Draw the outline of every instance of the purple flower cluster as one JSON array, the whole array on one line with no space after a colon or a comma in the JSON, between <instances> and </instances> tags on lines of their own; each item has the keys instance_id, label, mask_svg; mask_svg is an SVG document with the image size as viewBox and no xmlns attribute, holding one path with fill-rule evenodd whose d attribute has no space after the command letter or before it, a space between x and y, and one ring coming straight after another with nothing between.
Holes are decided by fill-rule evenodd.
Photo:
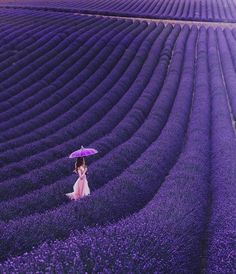
<instances>
[{"instance_id":1,"label":"purple flower cluster","mask_svg":"<svg viewBox=\"0 0 236 274\"><path fill-rule=\"evenodd\" d=\"M71 0L57 0L51 1L43 0L39 1L31 0L5 0L0 2L2 7L26 8L31 10L35 9L48 11L48 10L68 12L74 12L111 15L140 17L153 18L158 18L182 20L212 21L235 22L236 20L236 4L235 0L151 0L113 0L109 1L103 0L98 1L90 0L83 1Z\"/></svg>"},{"instance_id":2,"label":"purple flower cluster","mask_svg":"<svg viewBox=\"0 0 236 274\"><path fill-rule=\"evenodd\" d=\"M235 273L235 263L236 251L235 247L236 231L236 223L235 219L236 213L236 201L235 197L236 185L236 151L235 128L235 124L232 124L232 119L230 115L230 105L234 100L229 100L230 96L226 93L232 94L232 83L230 77L230 72L235 76L235 72L230 64L226 70L223 59L233 62L227 58L228 48L222 35L222 31L218 29L216 34L212 28L210 28L208 37L209 47L208 56L209 54L209 68L211 77L212 103L212 155L211 160L212 170L211 174L212 192L212 203L210 215L211 216L207 233L208 237L208 249L206 254L207 260L206 271L210 273Z\"/></svg>"}]
</instances>

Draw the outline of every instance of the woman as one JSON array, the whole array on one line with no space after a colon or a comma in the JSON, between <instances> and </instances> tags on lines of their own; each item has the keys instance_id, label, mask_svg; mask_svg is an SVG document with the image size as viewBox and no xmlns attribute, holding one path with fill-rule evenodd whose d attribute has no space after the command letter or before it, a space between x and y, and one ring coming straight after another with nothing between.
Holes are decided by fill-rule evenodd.
<instances>
[{"instance_id":1,"label":"woman","mask_svg":"<svg viewBox=\"0 0 236 274\"><path fill-rule=\"evenodd\" d=\"M79 177L75 183L73 187L74 192L65 194L72 200L76 200L82 197L90 194L90 190L88 184L87 177L86 179L87 166L85 165L85 161L83 157L78 157L75 164L75 168L74 172L77 174L79 174Z\"/></svg>"}]
</instances>

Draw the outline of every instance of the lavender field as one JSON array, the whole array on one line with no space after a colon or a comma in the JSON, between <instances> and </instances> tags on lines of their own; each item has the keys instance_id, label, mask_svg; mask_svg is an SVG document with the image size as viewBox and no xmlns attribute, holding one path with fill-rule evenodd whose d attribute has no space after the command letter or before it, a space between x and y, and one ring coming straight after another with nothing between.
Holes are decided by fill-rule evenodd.
<instances>
[{"instance_id":1,"label":"lavender field","mask_svg":"<svg viewBox=\"0 0 236 274\"><path fill-rule=\"evenodd\" d=\"M236 142L235 138L236 102L236 28L221 26L221 22L234 22L236 18L236 4L235 0L177 1L156 0L122 1L64 1L2 0L0 4L0 217L0 273L203 273L232 274L236 272ZM76 201L70 201L65 193L70 192L78 176L72 173L74 163L67 156L82 145L95 148L100 152L87 160L89 169L88 178L91 194ZM126 16L131 15L150 18L170 18L169 23L151 21L114 18L118 14ZM205 21L205 26L196 26L188 22L181 24L172 24L171 19ZM112 15L113 17L82 15L82 11ZM218 20L217 26L206 25Z\"/></svg>"},{"instance_id":2,"label":"lavender field","mask_svg":"<svg viewBox=\"0 0 236 274\"><path fill-rule=\"evenodd\" d=\"M44 0L0 0L0 6L7 7L22 7L32 9L39 8L37 9L64 11L70 12L77 11L84 13L103 14L110 14L122 16L136 16L148 18L168 18L180 20L214 21L225 22L236 22L236 0L95 0L50 0L52 1Z\"/></svg>"}]
</instances>

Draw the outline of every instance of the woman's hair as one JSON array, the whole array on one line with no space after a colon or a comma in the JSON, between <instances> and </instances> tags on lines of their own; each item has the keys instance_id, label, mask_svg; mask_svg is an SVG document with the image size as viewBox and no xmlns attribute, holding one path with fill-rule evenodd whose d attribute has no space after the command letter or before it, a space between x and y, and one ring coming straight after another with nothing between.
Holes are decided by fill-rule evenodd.
<instances>
[{"instance_id":1,"label":"woman's hair","mask_svg":"<svg viewBox=\"0 0 236 274\"><path fill-rule=\"evenodd\" d=\"M76 168L78 168L84 164L84 162L83 157L78 157L76 161Z\"/></svg>"}]
</instances>

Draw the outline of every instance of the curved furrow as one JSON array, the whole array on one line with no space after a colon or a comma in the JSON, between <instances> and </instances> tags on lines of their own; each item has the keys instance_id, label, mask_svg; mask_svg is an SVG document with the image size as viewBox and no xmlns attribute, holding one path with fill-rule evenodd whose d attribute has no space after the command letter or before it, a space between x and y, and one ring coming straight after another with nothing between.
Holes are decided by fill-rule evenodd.
<instances>
[{"instance_id":1,"label":"curved furrow","mask_svg":"<svg viewBox=\"0 0 236 274\"><path fill-rule=\"evenodd\" d=\"M5 42L9 41L8 37L12 37L13 32L14 33L17 34L22 33L22 29L26 28L25 27L25 23L31 22L30 21L29 19L28 21L24 18L15 19L10 26L8 23L7 25L6 23L5 27L3 23L1 26L1 32L0 34L1 42ZM6 22L7 20L8 15L4 12L3 13L0 11L2 21ZM9 29L11 29L11 32L9 32Z\"/></svg>"},{"instance_id":2,"label":"curved furrow","mask_svg":"<svg viewBox=\"0 0 236 274\"><path fill-rule=\"evenodd\" d=\"M40 29L42 29L46 27L40 23L39 26L35 29L34 33L30 38L29 36L32 32L32 27L30 27L30 30L17 38L15 36L13 41L6 41L5 39L6 33L9 33L9 30L4 31L1 27L0 34L0 43L1 47L0 56L0 62L2 62L7 60L9 66L10 62L9 58L14 59L14 56L20 54L18 53L19 49L19 42L25 46L28 46L30 42L31 43L35 42L35 38L40 37L41 31L40 33ZM9 44L6 48L6 42L11 43L11 47L9 47ZM25 38L24 42L19 40L23 37L21 36L25 37ZM56 21L51 19L51 23L56 24ZM4 22L6 20L2 13L1 18L4 18ZM24 21L24 25L29 23ZM6 28L9 28L9 25L7 25ZM12 51L12 46L14 46L14 48ZM55 26L51 26L52 29ZM1 65L1 70L2 68L2 64L0 63ZM11 34L12 32L12 27L11 29ZM15 18L14 21L15 23Z\"/></svg>"},{"instance_id":3,"label":"curved furrow","mask_svg":"<svg viewBox=\"0 0 236 274\"><path fill-rule=\"evenodd\" d=\"M226 16L224 8L224 4L223 6L222 3L219 2L223 2L221 0L217 2L217 5L218 15L221 19L222 17L223 22L224 21L226 20ZM227 0L226 1L227 3Z\"/></svg>"},{"instance_id":4,"label":"curved furrow","mask_svg":"<svg viewBox=\"0 0 236 274\"><path fill-rule=\"evenodd\" d=\"M32 18L26 19L22 19L21 17L19 22L15 17L15 14L10 16L11 19L14 15L14 21L12 19L12 24L13 22L16 26L14 31L14 27L12 30L12 27L15 25L11 24L12 25L7 24L5 28L6 28L5 32L3 28L1 30L0 38L1 36L1 41L4 42L2 45L4 47L1 49L6 48L7 44L6 43L10 43L8 42L14 43L17 41L16 36L20 34L20 33L24 33L24 28L28 28L24 26L27 25L30 23L31 23L31 27L32 25ZM39 21L33 22L33 26L37 26L39 27L43 24L51 22L49 23L53 24L56 23L55 19L53 19L50 15L50 18L47 14L43 17L47 18L47 20L48 21L44 22ZM4 15L6 14L4 12L1 17L4 22L7 22L7 20ZM35 32L34 36L38 35ZM11 29L11 31L9 31L9 29L10 27ZM32 27L31 28L31 33L32 31ZM38 19L40 18L36 18L34 19ZM37 17L36 14L35 17Z\"/></svg>"},{"instance_id":5,"label":"curved furrow","mask_svg":"<svg viewBox=\"0 0 236 274\"><path fill-rule=\"evenodd\" d=\"M159 12L161 15L161 17L164 17L165 11L166 8L169 3L170 2L164 1L161 7L160 8Z\"/></svg>"},{"instance_id":6,"label":"curved furrow","mask_svg":"<svg viewBox=\"0 0 236 274\"><path fill-rule=\"evenodd\" d=\"M217 0L216 0L212 3L213 13L214 18L216 17L220 17L219 16L217 8Z\"/></svg>"},{"instance_id":7,"label":"curved furrow","mask_svg":"<svg viewBox=\"0 0 236 274\"><path fill-rule=\"evenodd\" d=\"M7 67L14 64L19 60L23 58L32 51L44 44L56 34L57 34L64 30L64 31L68 28L63 26L64 27L58 28L56 32L54 31L55 27L47 28L49 27L45 27L41 30L43 31L38 31L36 35L31 35L30 37L28 33L25 33L23 37L22 36L20 37L18 42L17 43L14 47L15 55L9 57L4 59L4 58L5 57L1 58L0 68L3 70ZM11 101L15 102L16 96L17 98L19 103L19 94L18 94L11 96ZM1 103L1 109L3 109L3 103Z\"/></svg>"},{"instance_id":8,"label":"curved furrow","mask_svg":"<svg viewBox=\"0 0 236 274\"><path fill-rule=\"evenodd\" d=\"M0 12L1 15L1 19L3 19L1 28L4 32L4 28L7 29L14 26L21 27L26 25L27 24L32 23L36 24L35 19L37 19L37 24L42 25L46 24L50 27L50 22L52 23L57 22L58 18L59 19L64 22L68 21L69 22L70 22L72 18L76 19L77 15L76 17L69 14L58 13L50 12L43 12L35 10L36 11L22 10L1 9ZM3 33L2 31L0 35L4 37Z\"/></svg>"},{"instance_id":9,"label":"curved furrow","mask_svg":"<svg viewBox=\"0 0 236 274\"><path fill-rule=\"evenodd\" d=\"M46 42L52 38L52 36L56 35L61 32L65 32L68 33L68 27L72 28L74 25L74 29L78 29L78 27L76 28L74 20L72 18L69 26L69 23L61 25L61 19L57 18L57 22L51 18L51 26L40 25L37 29L34 29L33 35L31 34L32 30L32 24L30 27L30 31L26 32L22 35L20 35L18 39L15 38L10 42L16 52L15 55L10 58L6 59L0 59L0 66L1 70L6 69L9 65L14 64L15 66L16 61L21 60L27 55L31 54L34 51L39 47L43 46ZM81 24L85 20L88 24L90 20L96 20L91 18L81 18ZM15 94L11 94L10 99L14 101L13 97L19 96L19 93ZM1 101L1 112L6 109L3 109L2 102ZM4 42L4 49L7 50L7 49Z\"/></svg>"},{"instance_id":10,"label":"curved furrow","mask_svg":"<svg viewBox=\"0 0 236 274\"><path fill-rule=\"evenodd\" d=\"M208 16L207 15L207 11L205 5L206 7L206 3L204 2L200 2L200 11L199 15L200 13L200 18Z\"/></svg>"},{"instance_id":11,"label":"curved furrow","mask_svg":"<svg viewBox=\"0 0 236 274\"><path fill-rule=\"evenodd\" d=\"M181 18L183 7L183 5L179 5L177 10L176 13L177 18Z\"/></svg>"},{"instance_id":12,"label":"curved furrow","mask_svg":"<svg viewBox=\"0 0 236 274\"><path fill-rule=\"evenodd\" d=\"M233 273L235 269L235 243L236 233L235 226L236 206L235 193L236 189L235 180L236 151L235 146L236 142L235 137L235 133L233 128L227 101L227 92L225 84L228 80L224 78L224 72L220 66L221 58L217 46L216 34L212 28L208 28L209 44L209 49L208 53L209 59L209 68L211 79L212 107L212 153L211 157L212 169L211 173L212 195L212 204L209 224L207 232L208 237L206 249L206 258L205 273Z\"/></svg>"},{"instance_id":13,"label":"curved furrow","mask_svg":"<svg viewBox=\"0 0 236 274\"><path fill-rule=\"evenodd\" d=\"M140 11L141 12L145 13L145 10L148 14L148 10L150 7L150 10L155 3L154 1L150 1L150 3L147 2L147 5L143 7Z\"/></svg>"},{"instance_id":14,"label":"curved furrow","mask_svg":"<svg viewBox=\"0 0 236 274\"><path fill-rule=\"evenodd\" d=\"M174 1L174 3L169 2L168 6L167 6L165 11L165 15L168 19L171 15L171 13L173 13L172 10L176 8L178 4L178 1Z\"/></svg>"},{"instance_id":15,"label":"curved furrow","mask_svg":"<svg viewBox=\"0 0 236 274\"><path fill-rule=\"evenodd\" d=\"M202 28L199 32L194 100L187 135L185 146L178 160L163 183L158 192L150 202L139 212L122 220L117 223L103 227L90 228L82 232L74 231L69 238L63 241L56 241L52 243L45 243L31 252L9 260L1 265L1 271L36 271L62 272L71 273L76 270L81 273L101 273L105 272L118 273L124 272L153 273L157 270L161 273L200 273L201 267L201 257L203 230L206 218L208 183L210 172L209 154L210 150L210 102L209 98L206 38L206 30ZM40 264L33 258L40 258Z\"/></svg>"},{"instance_id":16,"label":"curved furrow","mask_svg":"<svg viewBox=\"0 0 236 274\"><path fill-rule=\"evenodd\" d=\"M62 20L62 16L59 15L61 14L55 14L53 18L46 13L46 15L44 12L44 21L42 22L38 21L32 22L32 14L31 14L30 18L25 18L25 16L21 16L20 18L16 18L16 14L12 12L8 11L0 11L2 21L3 19L5 23L10 23L7 21L11 19L12 23L12 24L1 25L1 33L0 37L4 39L6 38L6 42L14 39L17 35L25 32L25 30L29 29L28 32L33 32L32 28L28 29L33 26L34 27L39 27L50 22L54 24L55 23L56 23L59 18ZM34 14L34 19L39 19L37 16L37 10ZM11 28L12 32L6 31L10 29L8 28ZM13 16L15 20L12 20ZM24 13L27 12L26 10ZM5 37L3 36L6 35Z\"/></svg>"},{"instance_id":17,"label":"curved furrow","mask_svg":"<svg viewBox=\"0 0 236 274\"><path fill-rule=\"evenodd\" d=\"M190 5L189 1L185 1L183 7L182 13L180 19L182 19L183 20L186 16L187 18L187 13Z\"/></svg>"},{"instance_id":18,"label":"curved furrow","mask_svg":"<svg viewBox=\"0 0 236 274\"><path fill-rule=\"evenodd\" d=\"M157 52L149 52L150 60L155 57L159 59L158 64L153 73L151 79L137 102L131 111L110 134L109 134L90 145L98 148L100 161L96 159L95 164L91 166L93 172L89 174L89 179L97 183L92 188L96 188L120 174L123 170L133 163L138 157L158 136L168 117L176 92L178 84L175 84L176 88L170 94L170 87L163 88L158 98L153 102L159 93L159 90L163 84L171 56L171 52L180 29L178 26L173 29L166 42L159 58ZM21 197L8 202L0 203L0 219L7 220L16 216L18 217L27 215L37 211L41 212L54 206L58 206L60 201L65 202L65 197L60 194L64 186L64 194L68 188L68 184L61 185L58 192L55 188L56 183L51 187L45 187ZM109 170L104 177L95 176L98 170L102 171ZM158 38L152 48L156 50L161 46ZM145 119L144 123L140 127L139 122ZM48 199L50 195L54 195L54 199ZM168 100L166 100L166 93L168 92ZM136 132L130 137L132 131ZM143 67L145 72L148 67ZM155 131L151 130L155 126ZM115 150L113 146L118 146ZM126 131L126 135L122 133ZM130 153L127 155L127 150ZM63 180L64 184L67 181ZM44 200L42 203L42 197Z\"/></svg>"},{"instance_id":19,"label":"curved furrow","mask_svg":"<svg viewBox=\"0 0 236 274\"><path fill-rule=\"evenodd\" d=\"M222 31L224 31L224 35L227 42L228 46L230 50L229 53L230 51L230 59L232 63L233 61L233 64L235 72L236 72L236 43L233 36L232 31L229 29L226 28Z\"/></svg>"},{"instance_id":20,"label":"curved furrow","mask_svg":"<svg viewBox=\"0 0 236 274\"><path fill-rule=\"evenodd\" d=\"M39 77L38 81L42 78L47 84L47 85L54 81L58 76L55 72L55 65L58 71L57 65L59 64L79 48L80 49L79 53L82 54L81 51L80 46L84 44L89 48L93 47L91 46L92 35L96 34L96 28L91 28L86 32L87 28L85 26L85 30L81 29L77 34L82 33L82 36L78 38L75 33L70 34L67 41L67 33L65 32L54 37L45 45L23 59L18 61L16 67L6 70L6 74L12 74L14 75L5 81L7 82L2 82L1 84L3 88L8 88L12 86L11 90L16 93L18 91L17 87L26 88L32 85L32 79L35 83L35 76ZM97 32L100 28L101 31L96 35L98 36L102 34L105 30L104 29L106 25L109 30L108 20L104 19L100 19L101 23L97 27ZM1 114L1 120L8 119L11 117L7 112ZM9 97L9 91L4 92L6 93L1 93L0 95L2 95L1 100L6 100L5 96ZM114 18L112 21L114 25L119 25L119 22L115 22ZM19 77L23 75L24 77L28 75L25 80ZM57 55L61 51L63 52L65 49L65 54L61 54ZM69 43L74 42L71 47L69 47ZM8 76L3 74L2 74L2 78ZM99 38L95 35L94 39ZM47 64L46 68L42 66ZM63 73L64 69L60 69L63 71L59 73ZM43 54L47 51L47 55ZM87 40L90 36L90 38L87 42ZM80 55L77 57L81 57ZM21 70L21 66L23 69Z\"/></svg>"},{"instance_id":21,"label":"curved furrow","mask_svg":"<svg viewBox=\"0 0 236 274\"><path fill-rule=\"evenodd\" d=\"M136 4L135 2L136 5L133 5L132 8L136 9L138 12L138 10L142 4L141 1L136 1Z\"/></svg>"},{"instance_id":22,"label":"curved furrow","mask_svg":"<svg viewBox=\"0 0 236 274\"><path fill-rule=\"evenodd\" d=\"M160 9L161 5L162 4L164 0L160 0L159 3L158 1L154 7L154 10L150 13L158 13L159 9Z\"/></svg>"},{"instance_id":23,"label":"curved furrow","mask_svg":"<svg viewBox=\"0 0 236 274\"><path fill-rule=\"evenodd\" d=\"M188 19L190 20L194 20L195 6L196 2L195 0L193 4L190 4L188 15Z\"/></svg>"},{"instance_id":24,"label":"curved furrow","mask_svg":"<svg viewBox=\"0 0 236 274\"><path fill-rule=\"evenodd\" d=\"M232 28L232 33L235 40L236 40L236 28L234 28L233 30Z\"/></svg>"},{"instance_id":25,"label":"curved furrow","mask_svg":"<svg viewBox=\"0 0 236 274\"><path fill-rule=\"evenodd\" d=\"M213 21L213 17L212 4L211 2L213 1L211 0L206 3L207 9L207 15L210 21Z\"/></svg>"},{"instance_id":26,"label":"curved furrow","mask_svg":"<svg viewBox=\"0 0 236 274\"><path fill-rule=\"evenodd\" d=\"M24 128L26 132L27 127L31 129L32 125L34 125L39 128L40 126L40 121L45 123L50 122L59 115L62 111L61 107L63 106L63 112L66 112L69 106L72 110L73 105L85 98L86 94L83 95L82 89L78 96L77 90L70 92L69 86L73 87L73 83L75 89L75 82L70 82L69 85L65 86L58 91L53 94L49 99L45 101L41 104L37 104L36 108L40 110L40 106L46 106L48 110L45 114L41 113L41 116L37 119L32 120L33 118L28 121L30 122L23 127L19 127L8 132L16 131L20 131L23 136ZM102 50L99 53L88 65L78 76L77 82L82 82L80 83L86 82L85 74L89 77L93 74L96 76L94 73L94 67L99 71L99 67L103 64L104 57L107 61L107 55L114 50L115 44L113 46L113 40L120 38L121 39L128 31L132 32L132 28L136 27L128 24L121 25L117 30L116 29L117 33L114 32L112 38L108 44L104 46ZM30 114L31 114L29 110L24 117L24 114L18 117L26 120ZM57 106L50 108L50 102ZM123 28L123 31L118 32L119 28ZM43 130L41 127L41 137L43 134ZM82 58L80 62L83 62L82 59L86 61L87 60ZM102 75L100 72L101 80L103 79ZM59 103L57 102L59 97L60 100ZM103 74L106 73L103 69ZM82 63L80 63L80 64L82 68ZM101 41L100 44L104 42ZM80 65L78 63L76 66ZM62 127L64 125L62 122ZM65 96L65 99L62 97ZM11 124L11 122L7 124ZM69 65L69 59L68 62ZM98 80L95 81L98 82ZM74 95L77 94L77 96Z\"/></svg>"},{"instance_id":27,"label":"curved furrow","mask_svg":"<svg viewBox=\"0 0 236 274\"><path fill-rule=\"evenodd\" d=\"M143 6L141 1L139 4L138 2L137 8L137 12L140 12L141 10L147 8L145 7L149 5L147 4L151 4L147 2L146 3L145 2Z\"/></svg>"},{"instance_id":28,"label":"curved furrow","mask_svg":"<svg viewBox=\"0 0 236 274\"><path fill-rule=\"evenodd\" d=\"M76 136L88 126L94 125L99 120L105 115L109 115L109 111L112 110L112 106L116 104L120 101L122 106L124 105L124 110L120 109L121 116L115 118L119 121L114 120L118 123L127 112L130 108L130 104L133 104L132 100L126 104L123 104L125 101L124 97L129 95L126 92L134 82L140 71L146 58L149 51L150 46L150 42L153 43L155 38L158 33L154 31L155 25L150 25L145 31L138 36L135 42L129 50L129 54L132 58L128 67L125 74L123 74L121 78L117 83L113 89L112 89L94 105L92 107L93 111L88 113L82 120L80 116L80 121L83 121L83 123L73 124L72 127L74 127L76 131ZM1 184L1 186L3 191L0 195L4 199L2 195L8 189L5 189L4 184L6 187L7 183L7 182ZM32 181L31 173L27 175L27 177ZM23 187L18 191L22 192L25 185L25 183ZM136 49L141 45L136 55ZM148 34L150 36L144 41L143 41ZM160 25L159 30L163 28L164 27ZM45 141L50 145L49 140ZM65 132L63 137L63 133L61 138L65 137ZM15 184L14 179L13 179L12 183ZM29 186L33 186L29 182ZM72 135L73 132L68 132ZM19 180L17 184L19 187ZM55 145L55 139L53 143ZM34 187L36 186L33 182ZM33 148L31 146L31 151ZM93 118L96 117L96 120ZM46 146L49 148L49 145ZM81 129L79 133L79 129ZM134 58L132 57L137 56Z\"/></svg>"},{"instance_id":29,"label":"curved furrow","mask_svg":"<svg viewBox=\"0 0 236 274\"><path fill-rule=\"evenodd\" d=\"M53 48L54 46L58 50L65 48L67 45L66 41L63 42L63 37L67 35L65 31L60 38L60 36L55 37L54 39L50 40L42 47L35 50L28 56L18 61L17 65L18 66L14 68L10 68L5 72L11 73L15 72L19 74L19 71L17 71L18 67L20 69L25 66L30 64L31 61L38 59L36 63L37 64L38 63L42 65L39 61L44 60L40 54L43 54L48 51L49 56L47 57L49 58L51 54L52 56L57 55L57 51L54 51ZM1 100L6 99L10 96L14 96L14 92L16 93L13 88L13 91L9 90L5 90L5 94L1 93L2 97ZM4 88L7 88L14 84L14 82L18 82L13 78L15 77L12 76L13 83L11 83L11 78L7 80L5 80L9 83L7 85L6 82ZM73 34L73 28L72 31L72 41L70 41L70 35L69 38L69 42L71 42L77 38L75 34ZM85 26L85 29L81 29L78 34L86 32L87 28L88 30L89 28ZM24 85L23 84L27 81L20 82L19 82L22 86L24 89ZM105 23L105 18L101 22ZM85 38L85 42L87 37L84 34ZM82 38L84 38L83 35Z\"/></svg>"},{"instance_id":30,"label":"curved furrow","mask_svg":"<svg viewBox=\"0 0 236 274\"><path fill-rule=\"evenodd\" d=\"M22 104L20 107L18 104L18 110L24 108L26 102L29 106L36 103L36 106L33 106L33 110L36 112L39 112L46 108L47 111L50 107L50 104L56 104L63 100L63 95L64 97L68 96L69 92L66 88L62 89L61 87L65 84L65 81L70 82L70 79L65 80L64 78L69 76L69 71L71 76L72 75L76 74L76 70L83 71L83 69L87 67L92 62L98 62L97 60L93 61L93 56L99 49L102 45L104 46L105 40L100 40L91 50L86 53L83 57L70 68L71 60L69 59L65 60L65 66L69 68L69 70L65 76L58 79L56 83L51 83L45 87L45 84L48 83L47 79L43 79L43 80L38 82L44 82L44 88L39 91L38 96L33 96ZM41 103L33 102L36 100L35 97L41 98L47 90L50 94L49 98ZM51 76L57 78L57 74L61 74L61 66L58 66L53 72L52 70ZM113 35L121 28L126 26L125 22L124 24L118 24L117 29L113 32L108 32L108 36ZM77 54L79 58L81 54L82 56L86 50L86 46L80 48L76 54ZM26 120L28 114L29 118L30 110L25 112L21 116L22 120ZM84 81L87 79L80 79L83 77L79 77L77 81ZM40 89L39 84L37 83L33 86ZM91 37L90 43L92 44L95 37ZM71 82L75 87L76 81ZM14 118L13 122L17 122L17 118ZM91 72L93 74L94 67ZM76 56L72 57L76 59ZM55 91L58 89L58 92ZM69 86L67 83L67 87ZM95 53L92 52L95 51ZM103 54L104 57L104 51Z\"/></svg>"},{"instance_id":31,"label":"curved furrow","mask_svg":"<svg viewBox=\"0 0 236 274\"><path fill-rule=\"evenodd\" d=\"M227 90L229 107L232 114L232 119L233 119L232 123L235 123L236 118L236 97L235 93L236 81L236 74L235 69L233 65L233 60L231 56L230 51L228 47L227 42L224 35L222 30L217 28L216 32L219 51L222 69L224 75L223 76L225 80L225 86ZM235 124L233 125L235 128Z\"/></svg>"},{"instance_id":32,"label":"curved furrow","mask_svg":"<svg viewBox=\"0 0 236 274\"><path fill-rule=\"evenodd\" d=\"M175 15L178 8L179 4L180 1L178 0L176 1L170 5L169 15L167 15L168 18L172 18L173 15L174 17L174 13Z\"/></svg>"},{"instance_id":33,"label":"curved furrow","mask_svg":"<svg viewBox=\"0 0 236 274\"><path fill-rule=\"evenodd\" d=\"M234 19L234 14L236 11L236 5L232 4L234 3L230 1L227 1L228 3L229 8L228 13L229 14L230 14L231 21L235 20Z\"/></svg>"},{"instance_id":34,"label":"curved furrow","mask_svg":"<svg viewBox=\"0 0 236 274\"><path fill-rule=\"evenodd\" d=\"M193 51L197 32L194 28L188 39L185 57L192 54L192 58L185 58L184 68L176 99L173 106L169 119L160 136L142 155L136 162L118 177L95 192L89 197L82 199L76 203L71 203L54 211L43 214L37 214L31 217L21 219L18 221L10 221L3 229L4 233L0 236L3 244L0 248L1 259L3 259L11 254L18 254L29 249L47 239L53 239L68 236L70 231L76 227L82 229L88 225L100 224L126 216L144 206L151 198L157 190L167 174L169 170L174 164L181 150L190 112L192 99L194 58ZM178 59L183 57L184 47L189 32L189 28L185 27L179 36L174 55ZM27 228L27 239L23 239L21 234ZM180 73L172 67L170 75L174 75ZM152 169L147 169L151 162L153 164ZM16 235L14 227L18 222ZM34 230L37 222L37 232ZM40 217L40 222L35 220ZM63 228L58 224L63 223ZM50 231L45 228L50 226ZM149 153L155 150L155 154ZM44 233L40 232L43 227ZM145 169L145 176L142 175ZM12 240L14 236L14 245ZM30 227L27 227L30 222Z\"/></svg>"},{"instance_id":35,"label":"curved furrow","mask_svg":"<svg viewBox=\"0 0 236 274\"><path fill-rule=\"evenodd\" d=\"M150 27L147 31L143 32L145 25L140 25L134 29L133 34L131 31L129 35L126 35L122 44L116 48L115 52L110 57L107 64L111 63L111 64L115 61L119 60L119 61L111 72L108 76L105 81L104 81L97 87L96 92L93 92L87 99L86 97L82 100L81 105L78 105L79 108L74 110L69 111L65 116L65 119L68 123L71 119L73 121L70 116L78 118L79 113L86 110L91 107L91 103L95 102L104 96L104 90L111 89L113 85L117 82L127 68L132 59L135 55L136 49L138 49L137 45L142 42L142 37L150 32ZM89 86L92 90L94 87L94 82L96 86L97 81L100 81L100 73L98 73L95 78L90 81L91 85L87 84L84 88L80 90L82 95L89 91ZM14 151L16 152L19 151L18 160L25 157L23 152L23 155L20 148ZM132 46L129 48L129 45L134 37L137 44ZM50 127L45 128L45 132L50 131ZM5 153L8 155L8 159L10 159L11 153ZM131 54L131 47L135 51ZM101 68L101 72L107 71ZM120 55L124 54L122 58L120 58ZM8 162L6 159L3 161ZM54 126L58 125L54 123ZM136 34L137 36L135 39ZM62 122L65 123L65 121Z\"/></svg>"},{"instance_id":36,"label":"curved furrow","mask_svg":"<svg viewBox=\"0 0 236 274\"><path fill-rule=\"evenodd\" d=\"M94 80L92 90L107 77L107 71L112 70L117 59L113 60L112 58L117 50L118 42L126 36L128 36L133 33L134 36L141 26L144 28L144 24L140 24L137 29L137 25L127 22L117 28L118 29L113 34L113 36L96 56L76 77L75 81L69 81L68 84L63 86L54 93L52 97L47 100L47 110L44 112L41 104L37 104L36 109L42 110L39 117L32 117L33 108L23 113L25 114L20 116L21 119L26 120L26 122L11 130L3 132L4 134L11 133L15 131L20 131L21 135L21 138L30 131L35 128L41 132L41 139L45 130L43 127L46 120L46 129L49 122L52 127L55 122L55 127L52 132L45 132L46 136L56 131L65 125L65 121L62 120L59 126L60 120L59 118L62 114L62 119L65 113L69 116L67 111L72 111L79 107L78 101L84 100L88 95L91 96L88 88L84 95L82 91L84 86L89 87L89 82ZM59 103L55 102L59 96L60 92L65 94L66 97L61 99ZM74 120L70 117L67 122L69 123ZM50 108L50 103L55 105ZM74 65L78 68L79 63ZM102 44L105 38L99 43ZM9 122L10 125L14 119ZM106 70L102 67L106 66ZM58 81L62 81L61 77ZM63 110L61 107L63 103ZM81 63L83 58L80 59ZM76 87L77 84L80 87ZM74 90L72 89L74 85Z\"/></svg>"},{"instance_id":37,"label":"curved furrow","mask_svg":"<svg viewBox=\"0 0 236 274\"><path fill-rule=\"evenodd\" d=\"M148 9L155 4L154 1L149 1L151 2L147 2L145 6L141 7L143 6L140 7L139 14L141 12L145 13L145 9L146 10L148 14Z\"/></svg>"},{"instance_id":38,"label":"curved furrow","mask_svg":"<svg viewBox=\"0 0 236 274\"><path fill-rule=\"evenodd\" d=\"M45 90L45 87L50 83L50 79L47 81L43 79L39 79L36 83L33 77L33 81L35 83L31 83L30 79L25 79L22 83L8 89L8 91L12 90L12 91L20 93L15 96L11 96L10 100L6 101L2 103L2 108L8 108L10 104L10 106L14 105L15 106L10 110L10 114L12 112L18 113L20 109L22 111L36 104L39 104L40 100L44 102L45 98L50 97L50 93L52 88ZM42 38L38 45L40 46L41 43L43 43L42 47L36 48L34 53L39 56L41 52L44 47L47 52L47 43L55 44L55 31L54 34L52 33L51 40L48 35ZM81 20L81 26L84 26L82 30L77 33L82 35L80 36L85 38L84 43L86 40L86 29L92 28L93 24L96 26L97 22L96 20L86 21ZM2 113L0 116L4 122L1 123L1 128L3 129L11 127L15 127L14 126L13 122L19 123L16 118L10 119L7 121L3 119L4 117L9 111L6 113ZM74 33L66 39L59 42L59 47L64 48L62 47L67 47L72 37L72 40L77 38L76 32ZM23 64L23 59L19 61L22 66ZM42 68L37 72L42 74ZM53 70L52 75L57 76ZM69 58L67 62L71 62ZM82 54L80 48L79 52ZM55 52L52 54L57 55ZM65 35L67 31L64 31ZM57 58L57 63L58 61L58 55ZM37 75L35 73L35 78ZM20 90L24 91L19 92ZM21 120L24 122L24 119ZM20 105L18 104L20 101Z\"/></svg>"},{"instance_id":39,"label":"curved furrow","mask_svg":"<svg viewBox=\"0 0 236 274\"><path fill-rule=\"evenodd\" d=\"M42 29L42 26L38 24L31 25L27 25L27 22L24 22L24 27L22 26L19 27L19 29L15 30L11 27L6 30L5 32L1 29L0 28L0 33L2 34L0 38L0 42L3 44L0 44L0 52L3 52L9 50L14 50L14 49L19 42L22 36L23 36L23 39L27 38L29 33L29 35L31 35L35 32L36 34L41 27ZM26 23L26 27L25 25Z\"/></svg>"},{"instance_id":40,"label":"curved furrow","mask_svg":"<svg viewBox=\"0 0 236 274\"><path fill-rule=\"evenodd\" d=\"M8 26L11 25L20 25L17 23L29 22L33 22L35 18L36 19L39 24L49 23L50 26L48 19L53 16L54 17L61 18L62 20L66 20L65 19L70 21L71 17L71 14L63 13L57 13L48 11L48 12L38 10L16 9L7 9L1 8L1 13L5 16L4 18L3 25L7 24ZM12 20L12 15L15 19L16 20Z\"/></svg>"}]
</instances>

